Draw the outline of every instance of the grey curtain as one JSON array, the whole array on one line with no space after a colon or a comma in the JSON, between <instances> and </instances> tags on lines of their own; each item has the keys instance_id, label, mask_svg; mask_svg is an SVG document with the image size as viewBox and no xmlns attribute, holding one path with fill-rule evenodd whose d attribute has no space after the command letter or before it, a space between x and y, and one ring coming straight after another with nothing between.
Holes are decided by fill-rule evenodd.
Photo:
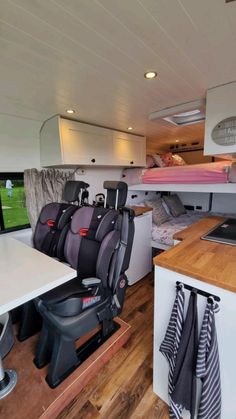
<instances>
[{"instance_id":1,"label":"grey curtain","mask_svg":"<svg viewBox=\"0 0 236 419\"><path fill-rule=\"evenodd\" d=\"M62 194L64 186L67 180L74 180L74 172L70 171L61 170L55 169L47 169L39 171L40 170L34 169L28 169L24 171L24 181L26 197L26 203L28 215L32 230L34 230L40 212L43 206L51 202L60 202L62 199Z\"/></svg>"}]
</instances>

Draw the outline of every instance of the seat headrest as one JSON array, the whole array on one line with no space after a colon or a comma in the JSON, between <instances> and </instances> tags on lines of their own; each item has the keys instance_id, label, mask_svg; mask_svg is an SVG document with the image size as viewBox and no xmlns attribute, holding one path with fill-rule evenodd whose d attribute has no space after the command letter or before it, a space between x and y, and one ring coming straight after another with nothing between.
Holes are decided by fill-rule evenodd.
<instances>
[{"instance_id":1,"label":"seat headrest","mask_svg":"<svg viewBox=\"0 0 236 419\"><path fill-rule=\"evenodd\" d=\"M107 196L106 203L108 207L112 207L115 208L117 202L117 208L119 208L125 206L126 201L127 197L128 186L125 182L119 181L105 181L103 185L104 189L108 190L107 191Z\"/></svg>"},{"instance_id":2,"label":"seat headrest","mask_svg":"<svg viewBox=\"0 0 236 419\"><path fill-rule=\"evenodd\" d=\"M76 181L72 180L66 182L63 193L62 198L64 201L71 202L78 201L81 189L84 189L90 186L86 183L82 181Z\"/></svg>"}]
</instances>

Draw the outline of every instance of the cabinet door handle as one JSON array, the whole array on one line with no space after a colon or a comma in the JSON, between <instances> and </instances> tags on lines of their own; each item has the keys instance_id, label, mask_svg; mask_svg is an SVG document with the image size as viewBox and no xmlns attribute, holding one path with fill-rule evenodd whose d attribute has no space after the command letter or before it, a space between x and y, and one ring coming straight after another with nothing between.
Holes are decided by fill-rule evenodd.
<instances>
[{"instance_id":1,"label":"cabinet door handle","mask_svg":"<svg viewBox=\"0 0 236 419\"><path fill-rule=\"evenodd\" d=\"M94 163L97 161L93 158L92 160L91 158L91 162Z\"/></svg>"},{"instance_id":2,"label":"cabinet door handle","mask_svg":"<svg viewBox=\"0 0 236 419\"><path fill-rule=\"evenodd\" d=\"M134 164L134 161L130 161L130 164Z\"/></svg>"}]
</instances>

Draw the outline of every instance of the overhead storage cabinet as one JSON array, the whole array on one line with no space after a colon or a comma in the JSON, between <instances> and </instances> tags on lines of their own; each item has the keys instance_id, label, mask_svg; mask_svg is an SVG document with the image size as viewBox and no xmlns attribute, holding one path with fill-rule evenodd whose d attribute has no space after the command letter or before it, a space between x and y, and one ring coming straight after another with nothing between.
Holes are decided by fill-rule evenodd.
<instances>
[{"instance_id":1,"label":"overhead storage cabinet","mask_svg":"<svg viewBox=\"0 0 236 419\"><path fill-rule=\"evenodd\" d=\"M41 161L41 166L45 167L50 166L59 166L63 165L72 166L76 165L121 166L145 166L146 142L145 138L115 131L108 129L66 119L59 116L55 116L44 123L40 133Z\"/></svg>"},{"instance_id":2,"label":"overhead storage cabinet","mask_svg":"<svg viewBox=\"0 0 236 419\"><path fill-rule=\"evenodd\" d=\"M113 157L116 165L123 166L145 166L146 162L146 143L145 138L121 132L113 131Z\"/></svg>"},{"instance_id":3,"label":"overhead storage cabinet","mask_svg":"<svg viewBox=\"0 0 236 419\"><path fill-rule=\"evenodd\" d=\"M205 135L204 148L204 155L213 155L225 158L236 158L236 82L234 82L208 90L207 94L206 113Z\"/></svg>"}]
</instances>

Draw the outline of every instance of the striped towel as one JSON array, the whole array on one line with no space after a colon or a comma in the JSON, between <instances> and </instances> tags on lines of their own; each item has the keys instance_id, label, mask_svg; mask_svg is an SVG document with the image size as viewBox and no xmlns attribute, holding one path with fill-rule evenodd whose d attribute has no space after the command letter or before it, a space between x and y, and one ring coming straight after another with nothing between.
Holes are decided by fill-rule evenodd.
<instances>
[{"instance_id":1,"label":"striped towel","mask_svg":"<svg viewBox=\"0 0 236 419\"><path fill-rule=\"evenodd\" d=\"M198 378L201 378L202 382L202 389L198 414L198 419L220 419L221 415L221 394L220 369L218 347L214 313L219 312L219 306L216 302L212 303L207 302L202 326L200 335L198 352L196 370L196 374Z\"/></svg>"},{"instance_id":2,"label":"striped towel","mask_svg":"<svg viewBox=\"0 0 236 419\"><path fill-rule=\"evenodd\" d=\"M176 360L172 383L174 388L171 396L173 401L187 410L189 410L191 419L194 419L196 402L196 374L195 376L198 345L198 326L197 303L197 290L192 290L190 295L188 307L182 333Z\"/></svg>"},{"instance_id":3,"label":"striped towel","mask_svg":"<svg viewBox=\"0 0 236 419\"><path fill-rule=\"evenodd\" d=\"M185 296L183 291L183 287L177 290L175 301L172 310L169 322L164 339L160 347L160 351L166 358L169 364L168 389L169 400L170 410L170 418L180 419L182 410L180 406L172 401L171 396L173 391L173 387L172 383L178 349L179 347L181 337L184 321L184 308Z\"/></svg>"}]
</instances>

